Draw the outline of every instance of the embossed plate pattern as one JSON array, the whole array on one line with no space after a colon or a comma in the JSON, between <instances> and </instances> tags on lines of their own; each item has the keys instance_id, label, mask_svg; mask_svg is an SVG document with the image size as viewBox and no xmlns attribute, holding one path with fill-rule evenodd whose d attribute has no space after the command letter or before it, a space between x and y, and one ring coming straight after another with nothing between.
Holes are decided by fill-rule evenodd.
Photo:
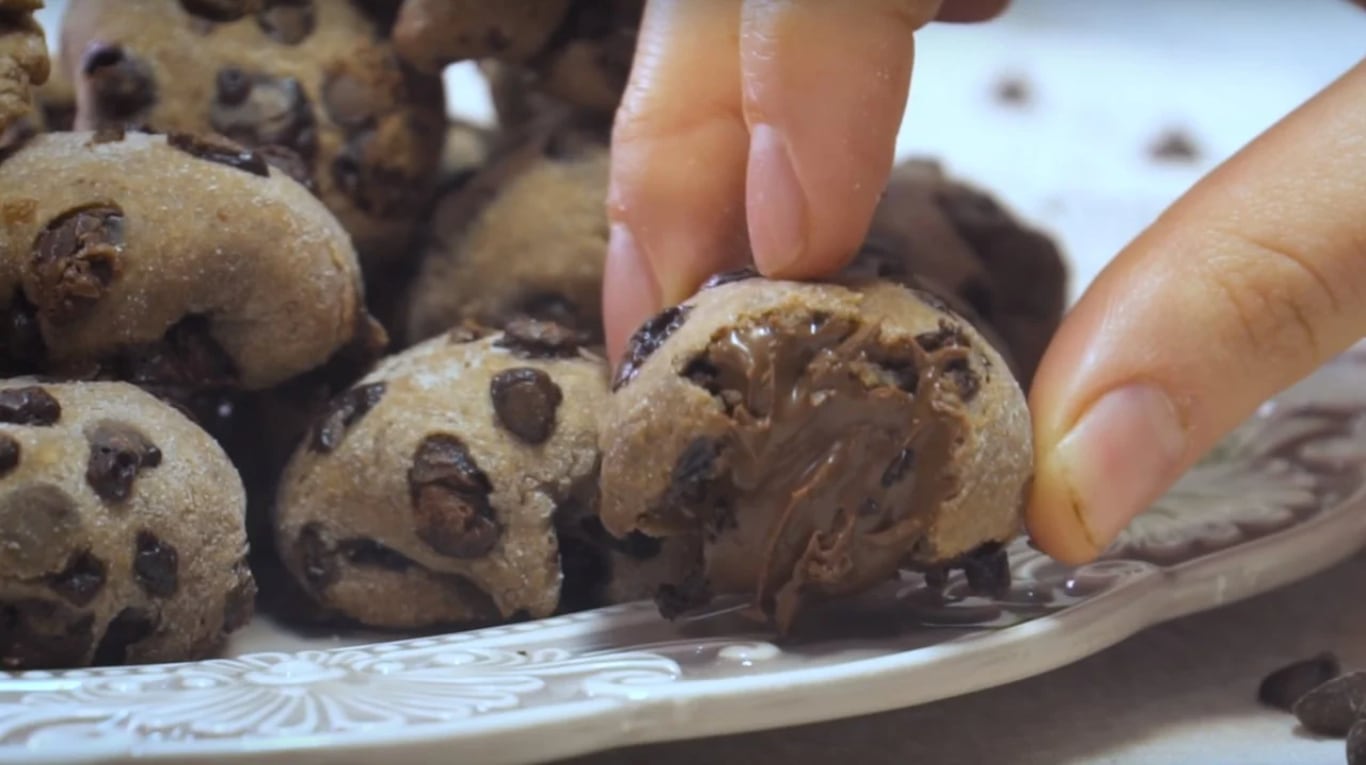
<instances>
[{"instance_id":1,"label":"embossed plate pattern","mask_svg":"<svg viewBox=\"0 0 1366 765\"><path fill-rule=\"evenodd\" d=\"M159 761L270 762L290 751L290 762L424 761L434 755L456 762L505 763L533 762L634 743L729 733L875 712L961 694L1040 673L1098 651L1153 623L1255 594L1318 571L1366 543L1366 347L1360 345L1276 400L1236 431L1125 533L1099 562L1073 570L1055 563L1019 540L1010 549L1014 586L999 600L969 596L959 573L938 593L913 573L831 613L822 632L781 646L725 608L678 624L662 621L649 604L635 604L522 624L449 635L326 648L298 636L250 634L241 642L273 641L287 649L181 665L10 674L0 680L0 762L71 763L138 757Z\"/></svg>"}]
</instances>

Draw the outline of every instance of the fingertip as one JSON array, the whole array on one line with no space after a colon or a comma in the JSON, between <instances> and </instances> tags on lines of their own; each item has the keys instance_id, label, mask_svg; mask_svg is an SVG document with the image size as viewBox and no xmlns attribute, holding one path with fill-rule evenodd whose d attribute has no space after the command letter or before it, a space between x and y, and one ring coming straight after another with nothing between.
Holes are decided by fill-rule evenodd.
<instances>
[{"instance_id":1,"label":"fingertip","mask_svg":"<svg viewBox=\"0 0 1366 765\"><path fill-rule=\"evenodd\" d=\"M640 251L629 228L623 224L614 224L611 231L604 269L603 297L605 338L609 359L614 370L624 351L628 340L637 327L662 307L659 289L648 262Z\"/></svg>"},{"instance_id":2,"label":"fingertip","mask_svg":"<svg viewBox=\"0 0 1366 765\"><path fill-rule=\"evenodd\" d=\"M953 23L972 23L990 20L1002 14L1010 4L1010 0L946 0L936 16L937 21Z\"/></svg>"},{"instance_id":3,"label":"fingertip","mask_svg":"<svg viewBox=\"0 0 1366 765\"><path fill-rule=\"evenodd\" d=\"M1033 543L1045 554L1064 564L1075 566L1091 562L1100 554L1101 548L1092 538L1083 517L1080 502L1073 494L1065 480L1061 480L1056 471L1051 469L1050 460L1045 460L1036 472L1026 513L1026 527Z\"/></svg>"}]
</instances>

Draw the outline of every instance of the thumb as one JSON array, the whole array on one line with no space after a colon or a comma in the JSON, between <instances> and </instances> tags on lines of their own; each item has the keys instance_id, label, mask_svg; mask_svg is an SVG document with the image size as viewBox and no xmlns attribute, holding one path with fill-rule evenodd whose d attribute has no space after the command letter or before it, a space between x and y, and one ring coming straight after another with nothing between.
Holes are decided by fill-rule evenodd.
<instances>
[{"instance_id":1,"label":"thumb","mask_svg":"<svg viewBox=\"0 0 1366 765\"><path fill-rule=\"evenodd\" d=\"M1366 140L1366 64L1365 60L1192 189L1107 267L1067 318L1042 363L1032 389L1038 471L1027 520L1035 544L1060 561L1079 564L1100 554L1131 519L1157 498L1207 450L1271 396L1295 382L1366 334Z\"/></svg>"}]
</instances>

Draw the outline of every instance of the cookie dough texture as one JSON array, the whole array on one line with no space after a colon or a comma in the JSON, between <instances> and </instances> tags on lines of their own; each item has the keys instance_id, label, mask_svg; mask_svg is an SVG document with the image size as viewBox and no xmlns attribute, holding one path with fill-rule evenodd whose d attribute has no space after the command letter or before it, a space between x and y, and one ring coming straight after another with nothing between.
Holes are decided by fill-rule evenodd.
<instances>
[{"instance_id":1,"label":"cookie dough texture","mask_svg":"<svg viewBox=\"0 0 1366 765\"><path fill-rule=\"evenodd\" d=\"M36 0L0 0L0 137L4 136L12 125L29 116L33 109L33 87L43 84L48 77L50 64L43 30L33 16L33 12L41 8L43 3Z\"/></svg>"},{"instance_id":2,"label":"cookie dough texture","mask_svg":"<svg viewBox=\"0 0 1366 765\"><path fill-rule=\"evenodd\" d=\"M1018 531L1032 468L1031 427L1023 394L1000 356L971 325L935 298L888 282L868 282L850 286L775 282L739 274L719 277L693 299L646 322L631 340L602 429L601 518L607 529L619 537L638 531L654 537L701 536L704 550L701 569L671 589L696 606L712 594L748 594L756 610L785 631L807 603L852 594L888 580L901 565L925 569L948 565L1011 539Z\"/></svg>"},{"instance_id":3,"label":"cookie dough texture","mask_svg":"<svg viewBox=\"0 0 1366 765\"><path fill-rule=\"evenodd\" d=\"M266 388L320 365L349 344L372 341L375 331L365 311L357 261L345 231L308 191L249 151L221 139L116 133L57 133L38 136L0 164L0 357L7 369L77 376L107 375L143 384L191 387Z\"/></svg>"},{"instance_id":4,"label":"cookie dough texture","mask_svg":"<svg viewBox=\"0 0 1366 765\"><path fill-rule=\"evenodd\" d=\"M875 214L866 243L850 268L848 273L902 281L924 280L975 322L1002 350L1026 389L1047 346L1060 323L1065 307L1068 274L1059 250L1048 236L1019 220L984 191L948 176L937 162L915 158L897 166Z\"/></svg>"},{"instance_id":5,"label":"cookie dough texture","mask_svg":"<svg viewBox=\"0 0 1366 765\"><path fill-rule=\"evenodd\" d=\"M62 52L78 90L77 128L132 124L163 131L216 132L257 150L315 191L350 233L368 268L391 264L411 251L410 237L436 181L445 129L444 93L438 76L417 75L397 58L374 19L355 4L341 0L242 3L181 0L73 0L64 21Z\"/></svg>"},{"instance_id":6,"label":"cookie dough texture","mask_svg":"<svg viewBox=\"0 0 1366 765\"><path fill-rule=\"evenodd\" d=\"M328 407L286 469L276 506L276 545L293 575L320 604L367 625L408 628L442 624L484 624L523 616L542 617L554 613L560 600L561 571L553 516L564 505L591 503L598 460L596 418L607 396L606 362L582 349L577 336L553 324L525 321L488 336L468 326L432 339L386 360Z\"/></svg>"},{"instance_id":7,"label":"cookie dough texture","mask_svg":"<svg viewBox=\"0 0 1366 765\"><path fill-rule=\"evenodd\" d=\"M609 165L607 147L568 129L543 129L521 145L494 158L487 167L438 202L408 306L407 335L414 342L438 334L466 320L499 327L518 315L550 320L587 332L594 340L601 336L601 288L608 233L605 205Z\"/></svg>"},{"instance_id":8,"label":"cookie dough texture","mask_svg":"<svg viewBox=\"0 0 1366 765\"><path fill-rule=\"evenodd\" d=\"M0 626L0 666L9 670L194 660L213 654L226 635L246 623L252 615L255 586L245 560L244 493L234 468L214 440L178 412L131 385L120 383L41 384L29 378L0 382Z\"/></svg>"}]
</instances>

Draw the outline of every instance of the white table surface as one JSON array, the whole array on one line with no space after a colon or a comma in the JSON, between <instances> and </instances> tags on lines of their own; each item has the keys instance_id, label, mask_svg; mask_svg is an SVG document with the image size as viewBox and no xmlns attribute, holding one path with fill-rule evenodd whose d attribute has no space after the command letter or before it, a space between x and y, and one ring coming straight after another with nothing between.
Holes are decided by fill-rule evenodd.
<instances>
[{"instance_id":1,"label":"white table surface","mask_svg":"<svg viewBox=\"0 0 1366 765\"><path fill-rule=\"evenodd\" d=\"M982 27L935 26L922 33L910 108L899 142L900 153L938 155L951 171L985 185L1059 238L1073 261L1074 296L1118 249L1200 176L1366 54L1366 15L1343 0L1018 0L1007 17ZM1293 718L1259 708L1252 698L1261 675L1279 664L1331 647L1349 664L1366 668L1366 555L1308 581L1237 605L1157 627L1079 664L1005 687L903 711L782 731L664 745L585 758L580 763L683 765L730 763L1016 763L1030 765L1226 763L1279 765L1344 762L1342 742L1319 740L1296 732ZM486 92L468 66L449 72L453 112L478 119L490 116ZM1168 128L1180 128L1196 140L1201 156L1190 164L1159 164L1148 156L1149 145ZM994 84L1007 75L1027 80L1032 98L1022 108L1004 109L993 97ZM45 18L55 18L63 2L51 2Z\"/></svg>"}]
</instances>

